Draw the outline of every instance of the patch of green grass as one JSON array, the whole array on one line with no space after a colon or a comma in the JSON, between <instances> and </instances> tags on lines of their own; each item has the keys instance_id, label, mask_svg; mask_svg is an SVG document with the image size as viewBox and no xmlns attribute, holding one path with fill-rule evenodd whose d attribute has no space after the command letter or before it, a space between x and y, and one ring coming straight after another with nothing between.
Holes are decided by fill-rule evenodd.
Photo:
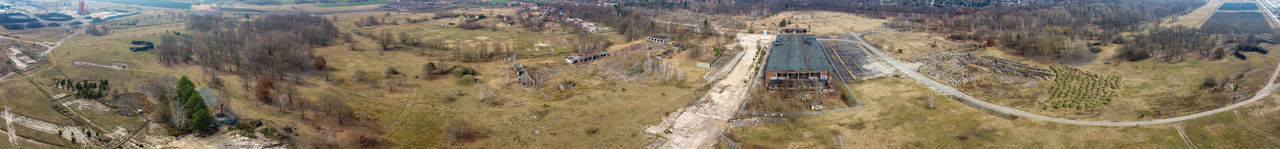
<instances>
[{"instance_id":1,"label":"patch of green grass","mask_svg":"<svg viewBox=\"0 0 1280 149\"><path fill-rule=\"evenodd\" d=\"M357 6L367 5L378 4L383 4L390 3L384 0L373 0L375 1L361 2L351 2L337 3L319 4L315 4L315 6L320 7L338 7Z\"/></svg>"},{"instance_id":2,"label":"patch of green grass","mask_svg":"<svg viewBox=\"0 0 1280 149\"><path fill-rule=\"evenodd\" d=\"M277 131L276 129L271 127L266 127L268 128L263 128L258 130L258 133L260 133L264 135L265 137L270 138L276 138L277 136ZM250 133L248 134L252 135L252 133ZM247 133L249 132L245 132Z\"/></svg>"}]
</instances>

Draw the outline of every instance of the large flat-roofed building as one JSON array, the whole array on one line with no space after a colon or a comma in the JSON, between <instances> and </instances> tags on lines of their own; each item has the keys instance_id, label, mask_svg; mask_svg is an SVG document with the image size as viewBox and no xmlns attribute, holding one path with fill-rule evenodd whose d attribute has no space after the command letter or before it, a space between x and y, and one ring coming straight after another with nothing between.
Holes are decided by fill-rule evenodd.
<instances>
[{"instance_id":1,"label":"large flat-roofed building","mask_svg":"<svg viewBox=\"0 0 1280 149\"><path fill-rule=\"evenodd\" d=\"M833 70L829 60L827 58L820 43L814 35L778 35L776 39L773 43L765 65L764 76L767 81L766 87L771 91L814 92L828 88Z\"/></svg>"}]
</instances>

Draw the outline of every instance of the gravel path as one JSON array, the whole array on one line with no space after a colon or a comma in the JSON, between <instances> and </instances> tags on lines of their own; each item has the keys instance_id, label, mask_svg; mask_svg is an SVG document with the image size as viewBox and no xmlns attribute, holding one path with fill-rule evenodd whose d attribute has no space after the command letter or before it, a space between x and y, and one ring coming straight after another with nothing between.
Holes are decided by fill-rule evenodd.
<instances>
[{"instance_id":1,"label":"gravel path","mask_svg":"<svg viewBox=\"0 0 1280 149\"><path fill-rule=\"evenodd\" d=\"M718 81L701 99L687 107L680 109L665 117L659 125L647 127L645 132L662 136L645 148L679 149L702 148L712 148L724 129L729 127L728 120L733 117L745 100L750 86L749 82L753 77L756 69L752 69L759 48L757 43L771 43L775 36L771 35L740 34L738 38L745 50L737 63L723 80Z\"/></svg>"},{"instance_id":2,"label":"gravel path","mask_svg":"<svg viewBox=\"0 0 1280 149\"><path fill-rule=\"evenodd\" d=\"M931 89L943 94L953 96L974 104L977 107L992 110L1000 113L1007 114L1059 123L1095 126L1126 126L1149 125L1161 124L1175 122L1202 117L1234 109L1253 102L1268 96L1279 87L1274 83L1277 76L1280 75L1280 64L1278 64L1275 71L1265 87L1257 92L1253 97L1248 100L1236 103L1220 108L1212 110L1173 118L1141 121L1129 121L1125 122L1109 121L1094 121L1076 120L1053 117L1032 113L1008 107L987 102L976 98L959 91L952 87L945 85L923 75L915 70L920 65L899 61L884 53L879 49L870 45L861 37L863 33L852 33L855 40L834 39L832 40L851 42L862 44L874 55L880 58L898 70L906 76L923 84Z\"/></svg>"}]
</instances>

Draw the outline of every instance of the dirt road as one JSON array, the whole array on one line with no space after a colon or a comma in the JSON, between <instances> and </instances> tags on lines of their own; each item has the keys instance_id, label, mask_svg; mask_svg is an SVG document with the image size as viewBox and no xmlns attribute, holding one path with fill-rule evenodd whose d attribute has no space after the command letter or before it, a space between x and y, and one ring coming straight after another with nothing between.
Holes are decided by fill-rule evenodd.
<instances>
[{"instance_id":1,"label":"dirt road","mask_svg":"<svg viewBox=\"0 0 1280 149\"><path fill-rule=\"evenodd\" d=\"M1041 115L987 102L976 98L959 91L952 87L945 85L923 75L915 70L920 65L898 61L898 60L884 53L879 49L868 44L865 39L862 39L862 33L852 33L854 40L834 39L838 41L855 42L863 45L875 56L880 58L898 70L904 75L913 79L940 93L956 97L971 103L978 107L995 111L1000 113L1053 122L1079 125L1100 126L1129 126L1161 124L1181 121L1210 115L1234 109L1253 102L1268 96L1280 86L1274 83L1277 76L1280 76L1280 64L1278 64L1276 69L1266 86L1256 92L1255 96L1245 101L1239 102L1220 108L1212 110L1173 118L1142 121L1112 122L1114 121L1090 121L1066 119Z\"/></svg>"},{"instance_id":2,"label":"dirt road","mask_svg":"<svg viewBox=\"0 0 1280 149\"><path fill-rule=\"evenodd\" d=\"M709 90L706 95L690 106L680 109L665 117L659 125L646 128L645 132L662 136L645 148L675 149L710 148L714 145L721 132L729 126L728 120L737 112L739 107L744 101L751 85L747 82L752 81L756 69L752 68L759 50L762 43L771 43L775 36L771 35L740 34L737 39L744 48L743 54L729 73Z\"/></svg>"}]
</instances>

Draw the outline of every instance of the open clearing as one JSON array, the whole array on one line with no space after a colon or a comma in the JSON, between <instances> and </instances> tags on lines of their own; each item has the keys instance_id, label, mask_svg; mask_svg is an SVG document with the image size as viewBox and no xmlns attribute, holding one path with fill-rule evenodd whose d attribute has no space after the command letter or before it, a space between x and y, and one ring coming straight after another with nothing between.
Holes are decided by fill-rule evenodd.
<instances>
[{"instance_id":1,"label":"open clearing","mask_svg":"<svg viewBox=\"0 0 1280 149\"><path fill-rule=\"evenodd\" d=\"M872 19L851 14L825 11L787 11L762 19L747 21L749 28L759 33L767 30L774 34L781 29L790 28L801 28L808 29L811 34L832 34L854 32L863 32L873 30L888 21L883 19ZM791 23L784 27L777 26L784 19Z\"/></svg>"},{"instance_id":2,"label":"open clearing","mask_svg":"<svg viewBox=\"0 0 1280 149\"><path fill-rule=\"evenodd\" d=\"M1243 53L1250 58L1245 60L1233 58L1212 61L1200 60L1190 60L1174 63L1157 61L1117 62L1106 60L1115 55L1115 50L1120 45L1102 46L1102 51L1097 55L1102 59L1074 67L1089 73L1116 76L1121 78L1118 96L1113 102L1095 109L1085 110L1054 110L1039 103L1047 100L1051 93L1050 89L1053 84L1052 80L1020 79L1025 81L1010 81L1009 77L994 75L987 77L980 77L965 84L952 84L965 92L992 103L1012 107L1029 112L1070 119L1105 121L1122 121L1170 118L1214 109L1245 99L1261 88L1265 81L1247 81L1251 80L1264 80L1270 76L1275 64L1280 63L1280 57L1275 54ZM962 44L942 39L939 35L930 35L926 33L911 33L889 32L865 35L867 39L893 57L910 61L924 59L931 53L951 53L960 51L952 48ZM1002 48L981 48L971 53L977 56L989 56L1017 61L1044 68L1055 65L1008 54ZM1202 90L1199 85L1206 77L1229 78L1242 81L1235 83L1239 88L1233 91L1218 91ZM1264 44L1263 48L1270 50L1280 48ZM991 70L978 69L977 72L991 72ZM900 54L896 49L903 49ZM1021 83L1028 81L1036 83ZM931 76L938 80L938 76Z\"/></svg>"}]
</instances>

